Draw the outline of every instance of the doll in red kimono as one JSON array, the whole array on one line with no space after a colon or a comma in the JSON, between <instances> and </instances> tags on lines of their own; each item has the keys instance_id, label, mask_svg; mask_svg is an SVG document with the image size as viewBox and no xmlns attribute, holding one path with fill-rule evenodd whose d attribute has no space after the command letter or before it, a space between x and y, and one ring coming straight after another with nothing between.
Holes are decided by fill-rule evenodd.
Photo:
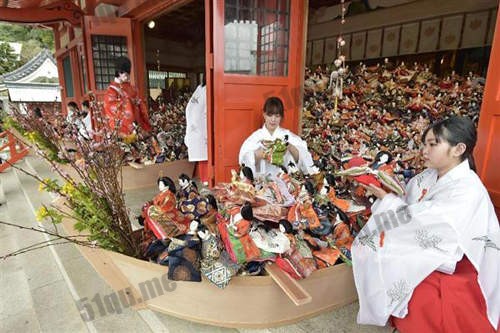
<instances>
[{"instance_id":1,"label":"doll in red kimono","mask_svg":"<svg viewBox=\"0 0 500 333\"><path fill-rule=\"evenodd\" d=\"M155 234L157 238L162 239L170 238L188 232L191 220L179 211L176 206L176 191L174 182L168 177L162 177L158 179L158 184L160 192L153 198L151 205L144 206L145 218L149 229L151 229Z\"/></svg>"},{"instance_id":2,"label":"doll in red kimono","mask_svg":"<svg viewBox=\"0 0 500 333\"><path fill-rule=\"evenodd\" d=\"M108 129L112 131L117 130L119 136L123 138L129 138L134 135L134 124L139 125L144 131L149 132L151 129L148 113L144 103L137 95L137 91L130 83L130 78L131 64L129 59L125 57L118 57L115 62L115 68L116 68L114 81L109 84L104 96L104 116L106 120L106 125Z\"/></svg>"}]
</instances>

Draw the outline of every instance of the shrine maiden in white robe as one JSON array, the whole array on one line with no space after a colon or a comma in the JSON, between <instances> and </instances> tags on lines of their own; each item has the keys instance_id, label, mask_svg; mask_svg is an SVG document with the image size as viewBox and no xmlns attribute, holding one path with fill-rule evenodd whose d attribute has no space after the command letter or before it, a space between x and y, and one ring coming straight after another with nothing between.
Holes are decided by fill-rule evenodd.
<instances>
[{"instance_id":1,"label":"shrine maiden in white robe","mask_svg":"<svg viewBox=\"0 0 500 333\"><path fill-rule=\"evenodd\" d=\"M206 86L199 85L191 97L186 108L186 133L184 141L188 149L188 160L193 162L196 161L204 161L208 159L207 146L207 121L206 98Z\"/></svg>"},{"instance_id":2,"label":"shrine maiden in white robe","mask_svg":"<svg viewBox=\"0 0 500 333\"><path fill-rule=\"evenodd\" d=\"M251 169L255 175L258 174L265 175L270 174L274 176L280 172L280 168L263 159L256 166L255 153L256 150L262 147L261 141L266 140L272 141L278 138L283 140L287 134L288 136L288 142L297 148L299 154L299 158L298 162L295 162L293 157L289 151L286 152L284 156L284 164L285 168L292 161L303 173L308 174L312 172L313 162L312 157L307 148L307 143L298 136L290 131L280 127L276 128L272 136L264 124L263 127L254 132L245 140L240 149L239 158L239 165L243 164Z\"/></svg>"},{"instance_id":3,"label":"shrine maiden in white robe","mask_svg":"<svg viewBox=\"0 0 500 333\"><path fill-rule=\"evenodd\" d=\"M470 169L467 159L437 180L437 170L428 169L413 178L408 185L407 194L404 198L389 194L374 203L371 217L356 239L352 248L353 270L359 298L360 308L357 319L359 324L385 325L390 315L403 319L408 313L408 303L415 288L430 274L436 270L452 275L456 264L465 254L478 272L478 282L486 302L488 318L492 325L497 328L500 312L500 238L499 223L487 191L476 174Z\"/></svg>"}]
</instances>

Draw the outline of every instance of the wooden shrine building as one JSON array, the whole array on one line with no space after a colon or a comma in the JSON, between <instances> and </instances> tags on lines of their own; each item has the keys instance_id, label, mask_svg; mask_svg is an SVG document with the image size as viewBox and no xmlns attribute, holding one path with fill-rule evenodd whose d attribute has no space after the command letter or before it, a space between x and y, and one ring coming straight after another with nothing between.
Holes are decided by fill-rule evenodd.
<instances>
[{"instance_id":1,"label":"wooden shrine building","mask_svg":"<svg viewBox=\"0 0 500 333\"><path fill-rule=\"evenodd\" d=\"M237 157L240 145L247 136L262 124L262 104L266 98L273 95L281 97L287 110L283 126L295 131L299 130L305 65L331 63L329 57L333 51L328 46L335 33L335 23L327 17L336 17L334 6L341 4L339 0L79 0L5 0L0 2L0 21L41 25L54 29L57 66L62 90L61 95L63 106L70 101L81 102L92 91L99 97L114 75L113 58L126 54L132 61L131 80L144 98L148 96L149 89L166 88L165 84L192 85L199 82L203 73L207 84L207 96L209 172L213 182L228 180L231 168L237 167ZM416 25L415 52L423 48L442 49L444 44L438 41L433 46L421 40L426 36L419 31L428 31L432 36L434 26L442 32L449 22L458 26L456 47L470 43L477 43L477 34L466 35L468 27L475 29L484 25L479 42L492 47L479 126L479 138L477 152L478 172L488 188L496 207L500 210L500 174L496 172L500 165L500 108L500 36L496 1L486 0L444 1L418 0L427 4L435 3L445 14L441 15L421 6L414 0L364 0L375 8L389 7L408 3L408 10L392 9L401 16L388 18L380 8L374 11L381 21L378 27L360 19L345 27L352 41L357 35L363 37L361 43L352 43L349 49L355 58L383 57L385 51L368 45L371 39L386 43L384 31L397 30L399 35ZM399 37L396 53L401 54L404 42ZM456 43L450 38L441 33L441 40Z\"/></svg>"}]
</instances>

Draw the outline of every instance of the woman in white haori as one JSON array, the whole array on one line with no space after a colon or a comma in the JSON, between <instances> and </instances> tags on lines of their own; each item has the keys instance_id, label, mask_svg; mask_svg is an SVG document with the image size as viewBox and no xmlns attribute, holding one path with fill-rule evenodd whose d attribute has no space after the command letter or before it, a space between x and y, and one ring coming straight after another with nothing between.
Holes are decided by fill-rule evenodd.
<instances>
[{"instance_id":1,"label":"woman in white haori","mask_svg":"<svg viewBox=\"0 0 500 333\"><path fill-rule=\"evenodd\" d=\"M264 143L273 141L278 138L288 142L287 149L284 155L283 164L285 167L292 163L296 165L304 174L317 173L316 167L314 167L312 157L307 148L307 143L298 136L290 131L279 126L284 116L284 107L282 101L277 97L270 97L265 102L263 111L264 123L263 127L255 131L245 140L240 149L239 156L239 164L247 166L252 169L253 173L257 175L270 175L275 176L281 171L280 167L272 164L264 158Z\"/></svg>"},{"instance_id":2,"label":"woman in white haori","mask_svg":"<svg viewBox=\"0 0 500 333\"><path fill-rule=\"evenodd\" d=\"M413 178L408 185L406 197L398 197L374 186L367 187L379 198L372 207L372 215L355 240L352 250L354 276L359 297L360 309L358 315L358 323L384 326L389 319L399 332L497 332L500 313L500 233L498 220L487 191L475 172L472 154L476 141L476 129L469 119L462 117L452 117L432 125L424 133L423 156L428 169Z\"/></svg>"},{"instance_id":3,"label":"woman in white haori","mask_svg":"<svg viewBox=\"0 0 500 333\"><path fill-rule=\"evenodd\" d=\"M76 124L78 129L78 133L81 138L88 139L92 138L93 133L92 128L92 121L89 101L86 100L82 102L82 110L78 115L78 116L75 121L75 125Z\"/></svg>"},{"instance_id":4,"label":"woman in white haori","mask_svg":"<svg viewBox=\"0 0 500 333\"><path fill-rule=\"evenodd\" d=\"M199 85L194 92L189 101L186 107L186 133L184 141L188 149L188 160L192 162L199 161L206 161L208 156L207 149L207 120L206 97L206 85Z\"/></svg>"}]
</instances>

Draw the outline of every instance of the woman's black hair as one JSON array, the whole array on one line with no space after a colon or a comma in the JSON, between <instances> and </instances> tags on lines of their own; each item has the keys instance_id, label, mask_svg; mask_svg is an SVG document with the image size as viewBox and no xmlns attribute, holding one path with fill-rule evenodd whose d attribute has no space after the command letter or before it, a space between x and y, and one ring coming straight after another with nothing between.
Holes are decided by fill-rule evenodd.
<instances>
[{"instance_id":1,"label":"woman's black hair","mask_svg":"<svg viewBox=\"0 0 500 333\"><path fill-rule=\"evenodd\" d=\"M442 140L444 140L452 146L455 146L460 143L465 144L466 148L465 152L461 156L461 161L468 159L470 168L476 172L474 157L473 159L473 151L475 147L477 139L477 132L473 122L466 117L453 116L432 124L423 132L423 141L431 129L438 143Z\"/></svg>"},{"instance_id":2,"label":"woman's black hair","mask_svg":"<svg viewBox=\"0 0 500 333\"><path fill-rule=\"evenodd\" d=\"M266 101L263 108L263 112L267 115L271 116L272 115L279 115L282 119L284 116L284 107L283 103L280 98L276 97L269 97Z\"/></svg>"},{"instance_id":3,"label":"woman's black hair","mask_svg":"<svg viewBox=\"0 0 500 333\"><path fill-rule=\"evenodd\" d=\"M38 107L36 107L33 111L34 115L38 118L42 118L43 116L40 108Z\"/></svg>"},{"instance_id":4,"label":"woman's black hair","mask_svg":"<svg viewBox=\"0 0 500 333\"><path fill-rule=\"evenodd\" d=\"M74 108L78 110L78 104L77 104L74 102L69 102L68 105L68 107L70 107Z\"/></svg>"},{"instance_id":5,"label":"woman's black hair","mask_svg":"<svg viewBox=\"0 0 500 333\"><path fill-rule=\"evenodd\" d=\"M159 186L160 182L162 182L168 187L171 192L175 194L176 193L176 189L175 184L172 179L166 176L158 178L157 183Z\"/></svg>"}]
</instances>

